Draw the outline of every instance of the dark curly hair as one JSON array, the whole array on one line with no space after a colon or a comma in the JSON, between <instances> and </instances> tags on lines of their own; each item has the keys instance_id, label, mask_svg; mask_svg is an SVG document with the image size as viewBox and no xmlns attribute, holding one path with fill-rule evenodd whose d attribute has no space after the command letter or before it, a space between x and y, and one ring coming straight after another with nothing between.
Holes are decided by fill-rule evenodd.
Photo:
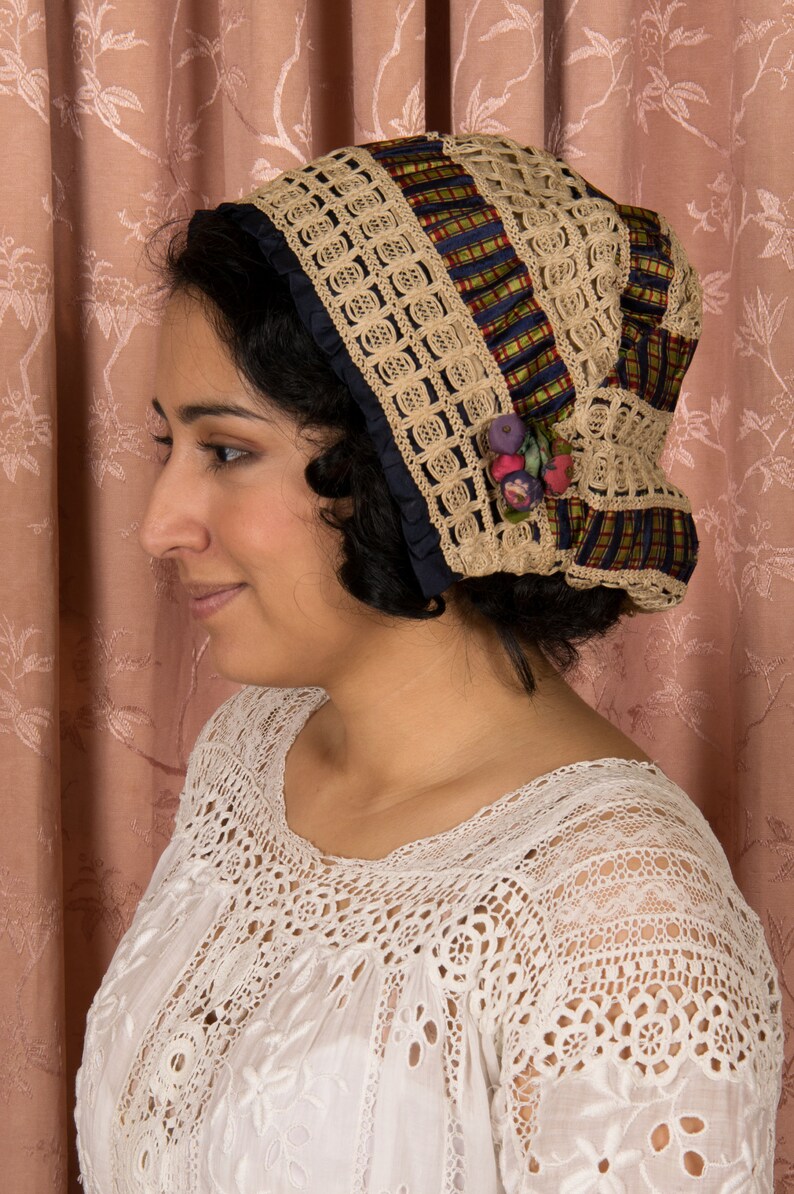
<instances>
[{"instance_id":1,"label":"dark curly hair","mask_svg":"<svg viewBox=\"0 0 794 1194\"><path fill-rule=\"evenodd\" d=\"M188 238L184 220L169 221L154 232L147 241L147 256L161 282L158 293L168 298L180 291L198 300L240 374L265 398L294 420L299 430L321 429L323 448L306 466L305 475L309 488L326 499L350 499L344 516L333 506L319 509L321 519L342 534L343 548L337 579L354 598L382 613L411 620L441 617L448 605L443 595L426 600L415 577L401 529L399 509L390 492L361 411L303 325L292 302L288 285L266 262L250 236L221 213L207 213ZM609 631L629 606L624 590L602 585L580 591L568 585L562 573L549 575L497 573L455 581L448 593L465 622L484 618L496 631L522 688L531 697L537 686L525 648L536 647L564 676L580 661L577 645Z\"/></svg>"}]
</instances>

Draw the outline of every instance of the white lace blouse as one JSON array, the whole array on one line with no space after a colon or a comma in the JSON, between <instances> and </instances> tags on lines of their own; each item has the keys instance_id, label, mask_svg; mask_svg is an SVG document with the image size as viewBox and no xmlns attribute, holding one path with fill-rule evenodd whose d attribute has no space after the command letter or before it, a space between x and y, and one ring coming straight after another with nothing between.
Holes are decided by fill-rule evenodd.
<instances>
[{"instance_id":1,"label":"white lace blouse","mask_svg":"<svg viewBox=\"0 0 794 1194\"><path fill-rule=\"evenodd\" d=\"M451 830L407 844L376 861L326 855L286 825L282 784L286 752L312 711L328 697L320 688L276 689L247 686L224 703L206 723L190 757L176 828L90 1008L75 1111L84 1194L526 1194L771 1193L775 1114L781 1082L782 1028L776 973L757 917L739 893L719 844L695 805L655 764L618 759L570 764L505 795Z\"/></svg>"}]
</instances>

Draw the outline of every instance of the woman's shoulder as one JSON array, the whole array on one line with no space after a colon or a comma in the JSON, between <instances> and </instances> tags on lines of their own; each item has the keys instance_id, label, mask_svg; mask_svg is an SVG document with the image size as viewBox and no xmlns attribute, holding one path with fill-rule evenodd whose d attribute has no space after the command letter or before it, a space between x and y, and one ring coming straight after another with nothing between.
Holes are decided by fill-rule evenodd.
<instances>
[{"instance_id":1,"label":"woman's shoulder","mask_svg":"<svg viewBox=\"0 0 794 1194\"><path fill-rule=\"evenodd\" d=\"M575 762L558 770L548 777L560 791L562 797L549 809L549 821L554 827L554 853L568 863L605 853L635 849L647 856L655 848L681 849L690 855L699 854L705 862L727 866L726 856L711 827L693 798L657 763L645 756L616 754Z\"/></svg>"},{"instance_id":2,"label":"woman's shoulder","mask_svg":"<svg viewBox=\"0 0 794 1194\"><path fill-rule=\"evenodd\" d=\"M616 757L571 764L541 778L492 829L493 850L480 850L480 858L488 854L489 890L482 902L497 910L515 930L512 948L517 956L538 957L538 940L559 959L587 956L588 942L613 940L616 959L624 943L630 951L645 951L647 942L733 957L733 964L769 964L761 921L740 891L721 843L693 799L656 764Z\"/></svg>"},{"instance_id":3,"label":"woman's shoulder","mask_svg":"<svg viewBox=\"0 0 794 1194\"><path fill-rule=\"evenodd\" d=\"M751 1052L755 1079L773 1089L781 1045L780 1000L776 970L759 918L740 891L723 848L698 806L659 766L605 759L577 769L577 784L551 812L543 835L514 864L524 881L504 884L517 893L510 922L518 926L507 955L520 978L505 997L503 1013L550 1076L584 1063L585 1056L602 1054L612 1039L616 1060L629 1055L631 1041L658 1061L663 1082L686 1051L713 1076L739 1077ZM544 1013L523 1030L524 987L536 989Z\"/></svg>"},{"instance_id":4,"label":"woman's shoulder","mask_svg":"<svg viewBox=\"0 0 794 1194\"><path fill-rule=\"evenodd\" d=\"M723 849L696 802L655 762L644 755L616 753L575 759L550 768L496 804L492 811L502 814L491 823L500 840L499 864L531 871L534 879L550 878L563 869L610 854L636 850L646 860L654 850L682 850L690 856L699 855L706 864L729 869ZM640 870L635 862L629 872Z\"/></svg>"}]
</instances>

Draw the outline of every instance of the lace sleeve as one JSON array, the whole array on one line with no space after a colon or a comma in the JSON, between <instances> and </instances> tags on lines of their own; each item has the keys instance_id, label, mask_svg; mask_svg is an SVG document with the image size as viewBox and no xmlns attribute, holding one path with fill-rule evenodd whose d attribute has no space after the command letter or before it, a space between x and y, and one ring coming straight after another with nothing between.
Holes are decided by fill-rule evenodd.
<instances>
[{"instance_id":1,"label":"lace sleeve","mask_svg":"<svg viewBox=\"0 0 794 1194\"><path fill-rule=\"evenodd\" d=\"M776 974L758 920L737 889L722 850L698 810L677 788L680 797L653 792L652 799L599 802L597 794L556 832L557 863L533 899L539 899L543 929L527 937L516 954L503 1016L499 1083L492 1105L493 1127L506 1192L673 1194L690 1189L706 1194L771 1193L775 1114L780 1091L782 1032Z\"/></svg>"}]
</instances>

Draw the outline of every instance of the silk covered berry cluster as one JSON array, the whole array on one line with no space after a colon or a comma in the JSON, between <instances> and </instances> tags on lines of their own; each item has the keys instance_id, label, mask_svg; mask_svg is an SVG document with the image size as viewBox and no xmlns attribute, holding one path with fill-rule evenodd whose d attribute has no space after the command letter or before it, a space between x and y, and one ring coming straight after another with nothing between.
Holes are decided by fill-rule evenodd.
<instances>
[{"instance_id":1,"label":"silk covered berry cluster","mask_svg":"<svg viewBox=\"0 0 794 1194\"><path fill-rule=\"evenodd\" d=\"M548 494L558 496L566 491L572 480L573 464L570 444L560 439L551 442L542 431L529 429L517 413L499 415L489 424L488 443L497 456L489 464L491 475L498 484L509 510L506 516L512 521L518 521Z\"/></svg>"}]
</instances>

